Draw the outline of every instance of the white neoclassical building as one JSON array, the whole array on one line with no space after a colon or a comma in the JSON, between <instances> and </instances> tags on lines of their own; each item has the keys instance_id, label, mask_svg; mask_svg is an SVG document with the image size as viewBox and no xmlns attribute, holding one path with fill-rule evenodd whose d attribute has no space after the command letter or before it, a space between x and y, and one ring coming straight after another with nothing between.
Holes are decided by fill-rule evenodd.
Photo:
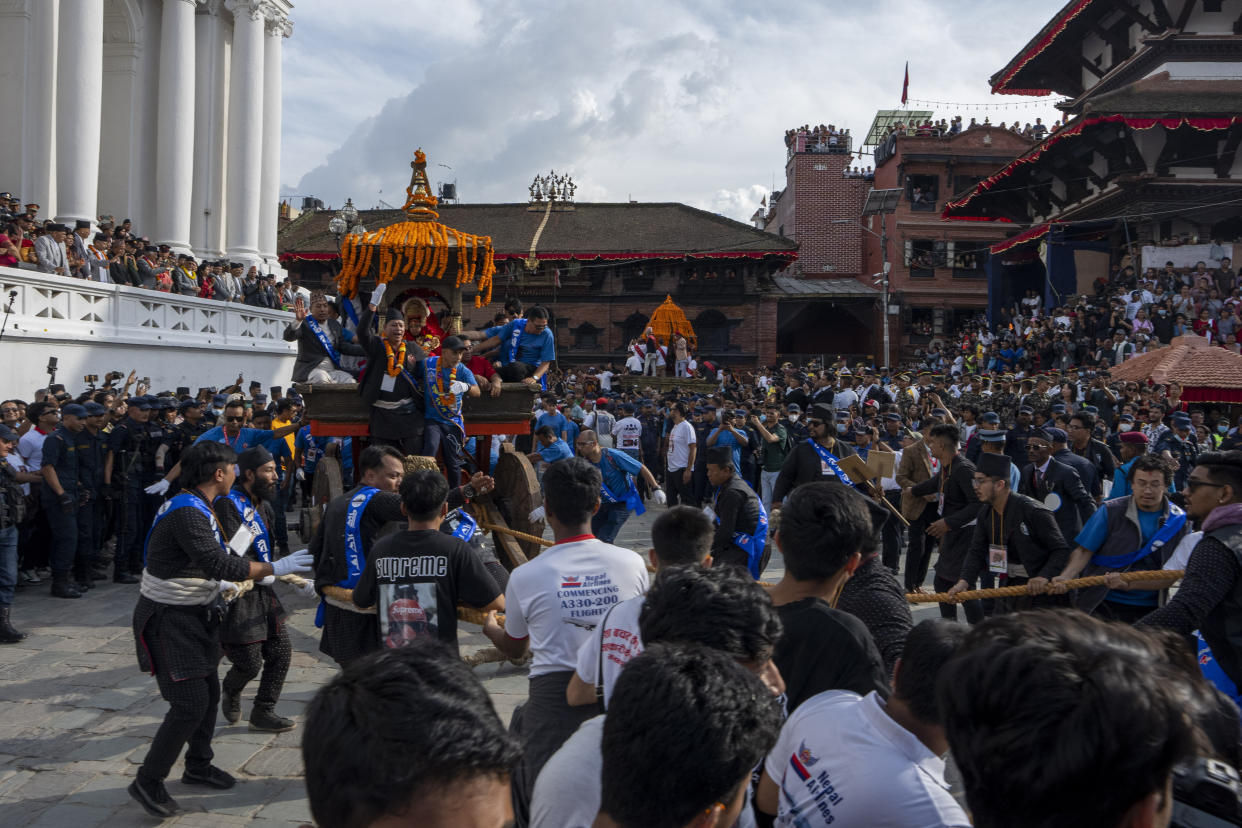
<instances>
[{"instance_id":1,"label":"white neoclassical building","mask_svg":"<svg viewBox=\"0 0 1242 828\"><path fill-rule=\"evenodd\" d=\"M0 0L0 189L41 205L40 215L68 222L111 214L119 222L126 217L151 240L202 256L264 262L275 269L280 167L282 39L291 35L290 0Z\"/></svg>"}]
</instances>

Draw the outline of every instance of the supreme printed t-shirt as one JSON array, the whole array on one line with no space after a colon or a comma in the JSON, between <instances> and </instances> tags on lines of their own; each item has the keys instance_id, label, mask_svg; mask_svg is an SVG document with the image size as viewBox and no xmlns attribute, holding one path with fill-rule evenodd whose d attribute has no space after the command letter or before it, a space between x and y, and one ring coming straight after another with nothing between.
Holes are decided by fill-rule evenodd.
<instances>
[{"instance_id":1,"label":"supreme printed t-shirt","mask_svg":"<svg viewBox=\"0 0 1242 828\"><path fill-rule=\"evenodd\" d=\"M456 606L459 601L474 607L484 607L499 596L500 591L476 553L461 540L436 530L406 530L382 539L375 544L355 589L355 602L361 606L377 606L381 646L392 648L403 646L421 637L435 637L458 648Z\"/></svg>"},{"instance_id":2,"label":"supreme printed t-shirt","mask_svg":"<svg viewBox=\"0 0 1242 828\"><path fill-rule=\"evenodd\" d=\"M506 634L516 639L529 637L532 654L530 676L576 669L578 651L611 606L647 592L649 580L643 559L636 553L588 536L555 545L512 572L506 592Z\"/></svg>"}]
</instances>

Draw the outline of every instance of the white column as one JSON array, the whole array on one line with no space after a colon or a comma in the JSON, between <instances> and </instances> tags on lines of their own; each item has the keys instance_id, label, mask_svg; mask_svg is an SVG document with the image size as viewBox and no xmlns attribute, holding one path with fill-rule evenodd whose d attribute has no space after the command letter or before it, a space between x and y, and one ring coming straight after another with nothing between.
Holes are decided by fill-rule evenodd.
<instances>
[{"instance_id":1,"label":"white column","mask_svg":"<svg viewBox=\"0 0 1242 828\"><path fill-rule=\"evenodd\" d=\"M34 202L41 205L40 217L54 216L56 208L56 117L57 61L59 29L59 0L45 0L31 5L24 96L23 123L22 175L20 196L24 203Z\"/></svg>"},{"instance_id":2,"label":"white column","mask_svg":"<svg viewBox=\"0 0 1242 828\"><path fill-rule=\"evenodd\" d=\"M193 195L191 205L191 246L197 256L215 259L223 254L221 224L223 217L224 172L224 131L226 124L227 81L224 22L220 15L222 5L219 0L213 0L200 8L196 16L196 54L195 119L193 175Z\"/></svg>"},{"instance_id":3,"label":"white column","mask_svg":"<svg viewBox=\"0 0 1242 828\"><path fill-rule=\"evenodd\" d=\"M194 159L195 111L195 0L163 0L160 44L156 171L157 187L155 221L152 242L167 243L178 252L189 250Z\"/></svg>"},{"instance_id":4,"label":"white column","mask_svg":"<svg viewBox=\"0 0 1242 828\"><path fill-rule=\"evenodd\" d=\"M56 216L61 222L70 223L77 219L96 220L102 111L104 4L98 0L59 0L59 47L57 51L56 104L56 181L57 193Z\"/></svg>"},{"instance_id":5,"label":"white column","mask_svg":"<svg viewBox=\"0 0 1242 828\"><path fill-rule=\"evenodd\" d=\"M259 252L263 259L271 266L276 264L280 175L282 114L282 40L291 34L291 22L277 11L268 21L264 53L264 89L263 152L259 210Z\"/></svg>"},{"instance_id":6,"label":"white column","mask_svg":"<svg viewBox=\"0 0 1242 828\"><path fill-rule=\"evenodd\" d=\"M230 86L226 202L226 249L231 259L255 262L259 257L259 218L262 158L264 44L264 21L259 0L228 0L227 6L234 14L234 31L232 51Z\"/></svg>"},{"instance_id":7,"label":"white column","mask_svg":"<svg viewBox=\"0 0 1242 828\"><path fill-rule=\"evenodd\" d=\"M7 152L0 152L0 190L9 190L20 198L24 166L22 156L25 127L22 116L25 104L26 86L25 82L27 45L30 34L30 4L25 0L16 0L6 3L0 2L0 65L0 113L12 113L12 117L0 117L0 147L8 148Z\"/></svg>"}]
</instances>

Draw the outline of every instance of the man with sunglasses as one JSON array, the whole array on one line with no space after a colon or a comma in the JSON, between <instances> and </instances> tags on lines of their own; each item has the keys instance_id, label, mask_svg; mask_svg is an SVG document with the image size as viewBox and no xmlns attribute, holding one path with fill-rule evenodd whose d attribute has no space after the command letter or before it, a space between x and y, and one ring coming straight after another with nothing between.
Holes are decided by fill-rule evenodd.
<instances>
[{"instance_id":1,"label":"man with sunglasses","mask_svg":"<svg viewBox=\"0 0 1242 828\"><path fill-rule=\"evenodd\" d=\"M808 438L797 445L785 460L773 488L772 497L773 511L778 510L785 497L795 488L806 483L823 481L843 483L853 487L847 475L841 469L839 463L843 458L857 453L852 446L837 438L835 411L825 403L808 406L808 416L805 422L809 434Z\"/></svg>"}]
</instances>

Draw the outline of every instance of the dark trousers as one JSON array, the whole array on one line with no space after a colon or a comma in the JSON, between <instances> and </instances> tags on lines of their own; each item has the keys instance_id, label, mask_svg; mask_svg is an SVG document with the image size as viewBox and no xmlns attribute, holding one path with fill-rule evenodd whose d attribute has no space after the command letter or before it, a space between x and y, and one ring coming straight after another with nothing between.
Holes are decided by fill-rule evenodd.
<instances>
[{"instance_id":1,"label":"dark trousers","mask_svg":"<svg viewBox=\"0 0 1242 828\"><path fill-rule=\"evenodd\" d=\"M114 575L129 573L136 575L140 574L144 567L143 556L146 536L153 513L149 514L146 504L148 497L141 488L130 486L117 491L123 502L117 505L122 514L116 553L114 557Z\"/></svg>"},{"instance_id":2,"label":"dark trousers","mask_svg":"<svg viewBox=\"0 0 1242 828\"><path fill-rule=\"evenodd\" d=\"M46 491L43 498L43 510L47 514L52 537L51 552L51 569L55 578L68 576L73 570L79 542L78 517L79 508L75 507L66 512L56 500L49 497Z\"/></svg>"},{"instance_id":3,"label":"dark trousers","mask_svg":"<svg viewBox=\"0 0 1242 828\"><path fill-rule=\"evenodd\" d=\"M908 540L906 558L905 586L908 593L923 585L926 578L932 555L938 543L937 540L926 534L927 528L939 518L936 505L929 503L917 520L911 522L908 532Z\"/></svg>"},{"instance_id":4,"label":"dark trousers","mask_svg":"<svg viewBox=\"0 0 1242 828\"><path fill-rule=\"evenodd\" d=\"M77 517L78 538L73 569L75 577L79 580L88 580L97 560L100 547L100 521L101 515L100 504L93 498L78 508Z\"/></svg>"},{"instance_id":5,"label":"dark trousers","mask_svg":"<svg viewBox=\"0 0 1242 828\"><path fill-rule=\"evenodd\" d=\"M397 449L405 455L419 455L423 453L423 444L424 440L423 429L420 427L417 434L401 438L384 438L375 436L371 436L371 445L386 445Z\"/></svg>"},{"instance_id":6,"label":"dark trousers","mask_svg":"<svg viewBox=\"0 0 1242 828\"><path fill-rule=\"evenodd\" d=\"M696 504L701 504L705 502L708 488L708 480L706 474L706 467L694 467L692 474L692 478L693 496Z\"/></svg>"},{"instance_id":7,"label":"dark trousers","mask_svg":"<svg viewBox=\"0 0 1242 828\"><path fill-rule=\"evenodd\" d=\"M890 513L887 518L882 528L881 534L882 542L882 563L896 574L900 568L901 537L904 526L894 514ZM900 512L900 490L884 492L884 498Z\"/></svg>"},{"instance_id":8,"label":"dark trousers","mask_svg":"<svg viewBox=\"0 0 1242 828\"><path fill-rule=\"evenodd\" d=\"M157 665L156 678L162 697L171 705L152 742L150 749L137 775L145 782L159 782L164 780L183 749L188 744L185 762L186 769L192 771L206 771L215 755L211 746L219 701L220 689L219 677L215 671L204 677L175 681Z\"/></svg>"},{"instance_id":9,"label":"dark trousers","mask_svg":"<svg viewBox=\"0 0 1242 828\"><path fill-rule=\"evenodd\" d=\"M277 548L283 552L287 552L289 547L286 513L289 507L289 503L293 487L285 485L285 481L280 481L277 486L272 507L274 515L274 527L275 541Z\"/></svg>"},{"instance_id":10,"label":"dark trousers","mask_svg":"<svg viewBox=\"0 0 1242 828\"><path fill-rule=\"evenodd\" d=\"M592 533L600 540L610 544L615 540L621 528L629 517L629 510L624 502L618 503L602 503L599 509L592 517Z\"/></svg>"},{"instance_id":11,"label":"dark trousers","mask_svg":"<svg viewBox=\"0 0 1242 828\"><path fill-rule=\"evenodd\" d=\"M699 502L694 495L692 478L690 482L683 482L683 469L670 470L666 477L665 488L669 506L678 505L685 505L697 508Z\"/></svg>"},{"instance_id":12,"label":"dark trousers","mask_svg":"<svg viewBox=\"0 0 1242 828\"><path fill-rule=\"evenodd\" d=\"M450 488L454 488L461 485L461 471L463 463L460 436L456 426L429 419L425 423L423 454L433 458L440 450Z\"/></svg>"},{"instance_id":13,"label":"dark trousers","mask_svg":"<svg viewBox=\"0 0 1242 828\"><path fill-rule=\"evenodd\" d=\"M1134 605L1104 600L1096 608L1094 614L1103 619L1113 621L1118 621L1128 625L1133 624L1152 612L1158 607L1154 605Z\"/></svg>"},{"instance_id":14,"label":"dark trousers","mask_svg":"<svg viewBox=\"0 0 1242 828\"><path fill-rule=\"evenodd\" d=\"M966 621L970 624L976 624L985 617L981 600L966 600L962 605L964 609ZM957 620L957 605L949 603L939 603L942 619ZM947 592L957 581L934 576L934 588L936 592Z\"/></svg>"},{"instance_id":15,"label":"dark trousers","mask_svg":"<svg viewBox=\"0 0 1242 828\"><path fill-rule=\"evenodd\" d=\"M243 645L223 644L222 648L232 664L222 683L223 688L233 695L238 695L251 680L263 673L254 700L254 708L272 710L279 699L291 663L291 646L285 627L274 620L269 618L269 631L267 640Z\"/></svg>"}]
</instances>

